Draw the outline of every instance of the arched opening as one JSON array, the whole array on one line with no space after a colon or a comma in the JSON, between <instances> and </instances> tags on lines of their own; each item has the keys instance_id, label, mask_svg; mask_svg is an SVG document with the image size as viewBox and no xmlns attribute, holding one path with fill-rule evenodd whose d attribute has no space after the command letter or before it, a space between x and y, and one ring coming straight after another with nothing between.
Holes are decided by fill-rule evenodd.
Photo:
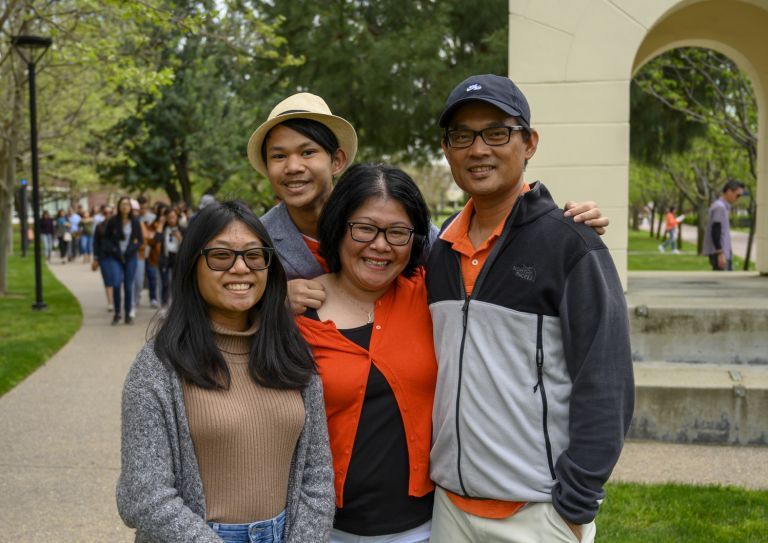
<instances>
[{"instance_id":1,"label":"arched opening","mask_svg":"<svg viewBox=\"0 0 768 543\"><path fill-rule=\"evenodd\" d=\"M687 235L700 252L703 222L700 217L704 206L720 195L722 185L727 178L740 178L748 185L747 195L735 209L736 230L731 237L736 240L735 255L742 258L748 256L762 274L768 273L768 174L765 146L768 117L765 106L767 101L768 61L762 37L768 25L768 2L711 0L677 2L651 27L637 49L632 68L633 86L639 75L659 64L659 58L681 56L678 51L700 51L699 58L723 59L743 72L724 75L747 79L752 88L756 110L752 119L744 119L744 126L734 128L741 131L742 142L736 141L735 132L721 123L719 132L710 125L709 133L700 138L697 147L699 159L692 158L697 152L688 152L690 170L698 170L698 174L689 172L687 177L698 177L698 188L689 192L689 198L679 196L668 205L679 205L686 199L697 220L697 230ZM733 108L739 105L728 82L712 81L709 87L718 103L713 106L721 108L721 117L735 118ZM749 233L739 232L739 227L748 222L744 215L756 216L750 245ZM632 160L630 189L640 176ZM726 148L735 144L732 150L737 160L728 160ZM667 177L671 185L676 185L668 166ZM678 175L684 168L684 162L678 165ZM744 269L740 261L733 269ZM715 141L718 134L725 136L719 142ZM678 158L683 161L684 151Z\"/></svg>"},{"instance_id":2,"label":"arched opening","mask_svg":"<svg viewBox=\"0 0 768 543\"><path fill-rule=\"evenodd\" d=\"M630 148L628 270L710 270L710 261L706 256L713 251L712 232L723 232L717 238L717 246L724 244L732 254L734 270L753 270L756 253L755 226L757 175L757 107L755 95L749 78L731 58L712 49L697 47L680 47L666 50L636 70L630 88ZM711 205L720 210L724 204L731 208L729 221L709 225L708 212ZM730 203L733 192L723 195L722 189L729 180L744 184L744 197Z\"/></svg>"}]
</instances>

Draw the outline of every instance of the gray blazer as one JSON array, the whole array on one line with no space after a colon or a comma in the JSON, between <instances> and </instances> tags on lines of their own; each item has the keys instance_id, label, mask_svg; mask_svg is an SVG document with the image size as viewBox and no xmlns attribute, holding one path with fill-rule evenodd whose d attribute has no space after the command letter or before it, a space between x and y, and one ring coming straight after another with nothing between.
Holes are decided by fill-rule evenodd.
<instances>
[{"instance_id":1,"label":"gray blazer","mask_svg":"<svg viewBox=\"0 0 768 543\"><path fill-rule=\"evenodd\" d=\"M128 526L136 529L136 543L165 542L221 542L220 538L210 529L205 520L205 502L202 483L188 425L181 384L176 373L156 357L152 340L141 349L128 374L124 385L122 404L122 465L117 487L117 504L120 515ZM287 542L325 542L329 540L335 510L334 505L333 470L328 438L321 380L316 375L302 391L305 409L305 421L292 461L287 493L285 538Z\"/></svg>"},{"instance_id":2,"label":"gray blazer","mask_svg":"<svg viewBox=\"0 0 768 543\"><path fill-rule=\"evenodd\" d=\"M281 202L260 218L274 243L276 251L285 270L288 280L297 279L312 279L325 273L304 241L303 237L291 219L285 204Z\"/></svg>"}]
</instances>

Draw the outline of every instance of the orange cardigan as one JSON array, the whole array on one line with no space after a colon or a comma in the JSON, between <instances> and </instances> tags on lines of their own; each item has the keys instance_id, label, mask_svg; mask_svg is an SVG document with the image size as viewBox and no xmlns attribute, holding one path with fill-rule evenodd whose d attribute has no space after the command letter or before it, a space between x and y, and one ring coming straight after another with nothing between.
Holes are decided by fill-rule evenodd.
<instances>
[{"instance_id":1,"label":"orange cardigan","mask_svg":"<svg viewBox=\"0 0 768 543\"><path fill-rule=\"evenodd\" d=\"M428 309L423 271L421 269L411 278L399 276L384 295L376 301L374 322L369 352L348 340L338 331L332 321L318 321L301 316L297 318L297 323L305 339L312 348L323 384L331 448L334 462L336 501L338 507L343 507L343 490L364 398L371 362L383 374L393 391L402 417L408 447L409 469L409 495L420 497L435 488L429 477L429 457L431 442L431 417L437 369L432 336L432 320Z\"/></svg>"}]
</instances>

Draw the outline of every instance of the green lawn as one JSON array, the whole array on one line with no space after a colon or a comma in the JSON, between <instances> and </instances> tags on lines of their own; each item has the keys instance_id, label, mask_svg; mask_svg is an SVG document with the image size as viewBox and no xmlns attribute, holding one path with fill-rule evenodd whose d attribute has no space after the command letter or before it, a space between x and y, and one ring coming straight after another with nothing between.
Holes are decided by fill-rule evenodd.
<instances>
[{"instance_id":1,"label":"green lawn","mask_svg":"<svg viewBox=\"0 0 768 543\"><path fill-rule=\"evenodd\" d=\"M629 271L650 270L678 271L707 271L711 270L708 258L697 254L695 244L683 241L681 254L672 254L671 252L659 253L658 248L660 241L654 237L650 237L648 232L630 230L628 240L628 267ZM742 270L744 259L735 255L733 264L734 270ZM749 269L755 269L754 261L752 262Z\"/></svg>"},{"instance_id":2,"label":"green lawn","mask_svg":"<svg viewBox=\"0 0 768 543\"><path fill-rule=\"evenodd\" d=\"M82 318L82 311L76 299L49 271L47 266L43 265L43 298L49 307L44 311L34 311L31 306L35 300L34 261L32 257L10 256L8 262L8 280L10 295L0 298L0 345L0 396L11 389L59 350L81 326Z\"/></svg>"},{"instance_id":3,"label":"green lawn","mask_svg":"<svg viewBox=\"0 0 768 543\"><path fill-rule=\"evenodd\" d=\"M768 541L768 491L751 491L733 487L673 485L648 485L617 483L607 485L607 495L597 519L597 542L643 543L651 541L655 543L699 543L755 543Z\"/></svg>"}]
</instances>

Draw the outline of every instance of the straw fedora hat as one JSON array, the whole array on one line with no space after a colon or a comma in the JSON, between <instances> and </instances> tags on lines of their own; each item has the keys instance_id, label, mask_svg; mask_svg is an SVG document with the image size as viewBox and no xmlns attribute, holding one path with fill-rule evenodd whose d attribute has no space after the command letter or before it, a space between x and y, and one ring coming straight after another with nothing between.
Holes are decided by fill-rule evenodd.
<instances>
[{"instance_id":1,"label":"straw fedora hat","mask_svg":"<svg viewBox=\"0 0 768 543\"><path fill-rule=\"evenodd\" d=\"M343 118L333 115L329 107L321 97L308 93L297 93L287 98L275 106L269 115L268 120L258 127L249 139L247 152L250 163L260 173L267 177L267 168L262 156L261 151L263 142L270 130L275 126L289 119L298 118L314 120L324 125L331 130L338 140L339 146L345 153L347 157L347 165L352 165L357 149L357 135L352 125Z\"/></svg>"}]
</instances>

